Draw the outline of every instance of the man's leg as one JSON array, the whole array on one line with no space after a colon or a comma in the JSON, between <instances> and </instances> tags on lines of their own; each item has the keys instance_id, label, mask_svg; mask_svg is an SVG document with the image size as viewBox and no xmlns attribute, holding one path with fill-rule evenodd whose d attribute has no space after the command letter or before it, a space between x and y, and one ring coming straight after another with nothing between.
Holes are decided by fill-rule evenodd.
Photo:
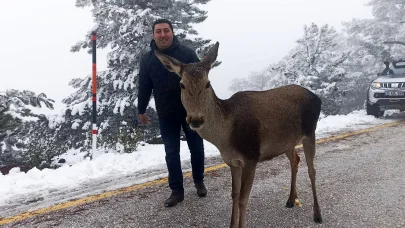
<instances>
[{"instance_id":1,"label":"man's leg","mask_svg":"<svg viewBox=\"0 0 405 228\"><path fill-rule=\"evenodd\" d=\"M169 186L172 191L172 195L165 202L165 206L175 206L177 203L182 201L184 197L183 176L181 167L180 154L180 129L181 125L180 122L175 121L167 119L160 118L159 122L161 134L165 149L166 156L165 157L169 175L168 176L169 182Z\"/></svg>"},{"instance_id":2,"label":"man's leg","mask_svg":"<svg viewBox=\"0 0 405 228\"><path fill-rule=\"evenodd\" d=\"M185 134L189 149L190 149L191 157L192 173L194 182L197 189L197 194L200 196L205 196L207 193L207 191L203 181L204 181L204 162L205 158L204 149L203 139L198 135L198 133L190 129L190 128L185 119L182 124L182 127Z\"/></svg>"}]
</instances>

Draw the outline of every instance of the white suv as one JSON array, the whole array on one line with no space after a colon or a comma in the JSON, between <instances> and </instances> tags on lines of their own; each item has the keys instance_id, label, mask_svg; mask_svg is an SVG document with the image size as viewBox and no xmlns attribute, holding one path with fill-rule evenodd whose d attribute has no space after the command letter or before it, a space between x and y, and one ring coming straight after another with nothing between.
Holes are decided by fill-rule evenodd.
<instances>
[{"instance_id":1,"label":"white suv","mask_svg":"<svg viewBox=\"0 0 405 228\"><path fill-rule=\"evenodd\" d=\"M378 78L372 81L367 93L366 110L368 115L372 115L378 118L384 115L385 110L389 110L394 109L398 110L403 111L405 110L405 59L399 59L401 60L391 62L385 61L386 68L380 73L378 73Z\"/></svg>"}]
</instances>

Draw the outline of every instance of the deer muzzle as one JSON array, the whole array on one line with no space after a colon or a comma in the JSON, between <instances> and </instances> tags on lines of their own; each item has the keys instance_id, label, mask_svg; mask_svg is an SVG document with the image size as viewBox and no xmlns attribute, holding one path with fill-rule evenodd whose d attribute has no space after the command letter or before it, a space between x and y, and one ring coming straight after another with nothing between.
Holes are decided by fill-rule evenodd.
<instances>
[{"instance_id":1,"label":"deer muzzle","mask_svg":"<svg viewBox=\"0 0 405 228\"><path fill-rule=\"evenodd\" d=\"M187 116L186 120L189 125L193 128L196 129L201 128L204 123L204 118L201 116L200 115L194 116L188 115L190 116Z\"/></svg>"}]
</instances>

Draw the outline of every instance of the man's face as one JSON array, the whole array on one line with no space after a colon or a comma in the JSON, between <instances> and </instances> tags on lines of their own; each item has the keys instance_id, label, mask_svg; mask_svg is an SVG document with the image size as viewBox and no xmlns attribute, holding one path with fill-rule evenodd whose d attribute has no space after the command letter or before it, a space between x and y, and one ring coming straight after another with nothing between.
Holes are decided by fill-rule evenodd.
<instances>
[{"instance_id":1,"label":"man's face","mask_svg":"<svg viewBox=\"0 0 405 228\"><path fill-rule=\"evenodd\" d=\"M160 23L162 24L156 24L154 30L153 34L153 38L155 41L155 42L159 49L165 49L171 46L171 45L173 41L173 33L171 29L170 28L169 24L165 23Z\"/></svg>"}]
</instances>

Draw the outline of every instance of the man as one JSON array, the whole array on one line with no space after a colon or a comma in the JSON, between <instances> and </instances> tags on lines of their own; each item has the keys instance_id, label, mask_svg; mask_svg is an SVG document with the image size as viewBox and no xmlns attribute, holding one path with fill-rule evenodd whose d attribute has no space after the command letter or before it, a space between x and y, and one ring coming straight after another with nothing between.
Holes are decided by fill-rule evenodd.
<instances>
[{"instance_id":1,"label":"man","mask_svg":"<svg viewBox=\"0 0 405 228\"><path fill-rule=\"evenodd\" d=\"M180 136L181 126L185 134L191 155L192 174L198 197L204 197L208 193L203 181L204 177L204 153L203 140L195 131L191 130L186 121L187 113L181 102L181 98L180 77L174 73L170 72L163 66L154 53L156 49L185 63L198 62L200 61L195 52L191 49L181 44L177 38L173 33L173 28L170 21L163 19L159 19L153 23L153 39L150 44L151 50L146 53L140 61L139 78L138 107L140 122L147 125L151 120L144 114L153 90L161 134L165 149L166 156L165 157L169 175L169 186L172 191L171 196L163 203L167 207L174 206L179 202L184 200L183 176L181 167L180 152Z\"/></svg>"}]
</instances>

